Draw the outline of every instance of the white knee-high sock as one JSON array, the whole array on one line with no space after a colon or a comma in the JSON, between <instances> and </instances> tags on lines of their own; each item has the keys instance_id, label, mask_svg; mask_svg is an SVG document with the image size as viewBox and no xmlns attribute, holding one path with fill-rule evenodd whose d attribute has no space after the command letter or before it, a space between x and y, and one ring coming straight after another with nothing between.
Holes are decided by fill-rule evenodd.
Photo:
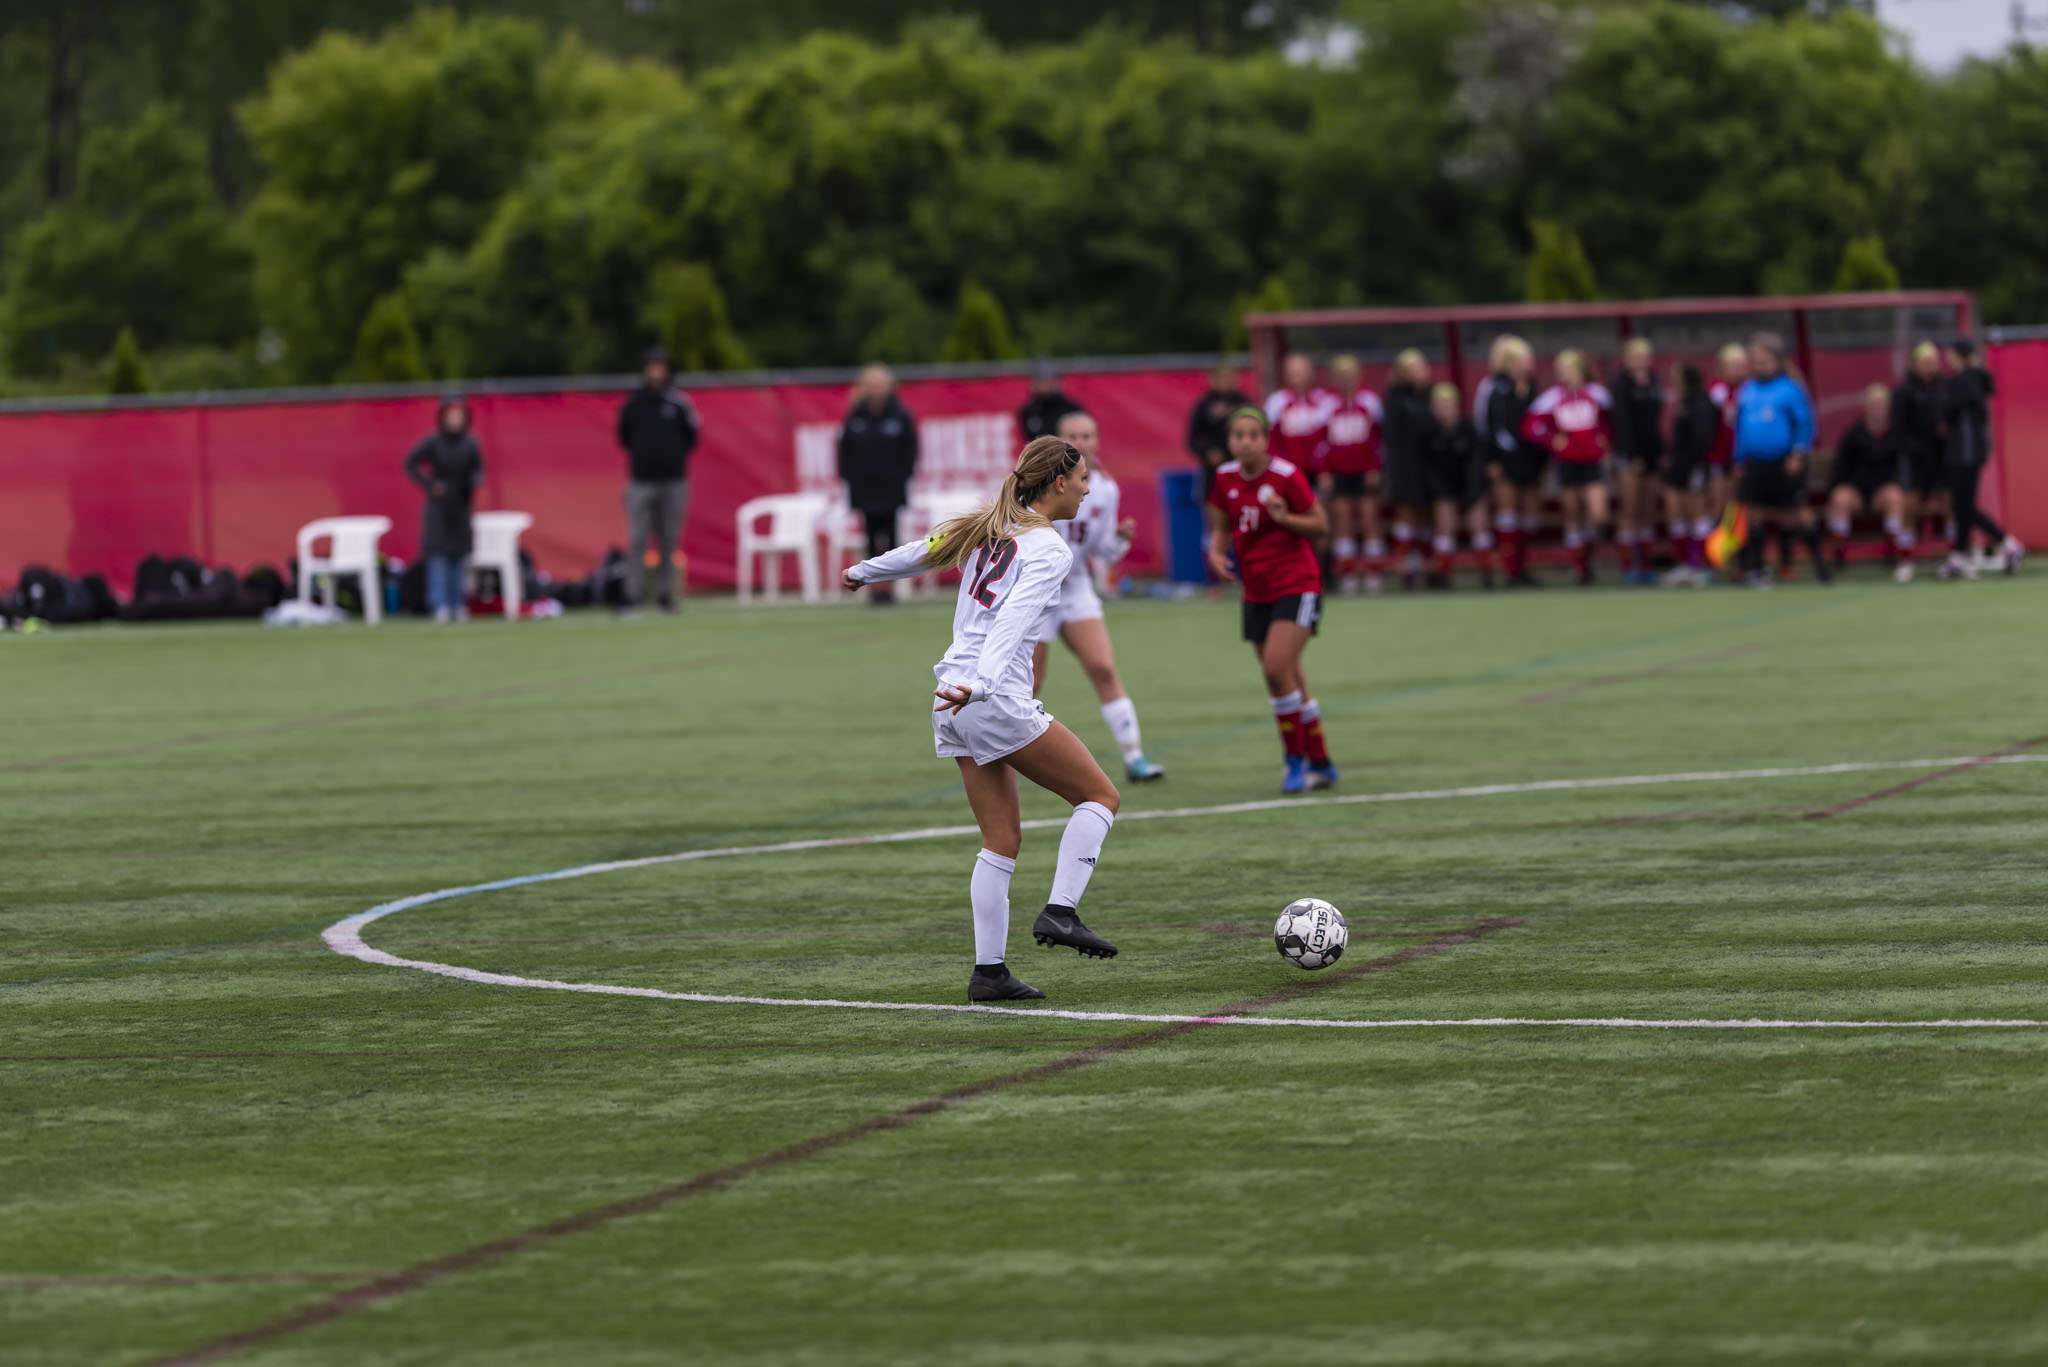
<instances>
[{"instance_id":1,"label":"white knee-high sock","mask_svg":"<svg viewBox=\"0 0 2048 1367\"><path fill-rule=\"evenodd\" d=\"M1062 836L1049 904L1077 910L1114 819L1113 814L1103 805L1090 801L1076 806Z\"/></svg>"},{"instance_id":2,"label":"white knee-high sock","mask_svg":"<svg viewBox=\"0 0 2048 1367\"><path fill-rule=\"evenodd\" d=\"M1126 696L1101 704L1101 714L1113 737L1123 758L1128 762L1142 754L1139 723L1134 703Z\"/></svg>"},{"instance_id":3,"label":"white knee-high sock","mask_svg":"<svg viewBox=\"0 0 2048 1367\"><path fill-rule=\"evenodd\" d=\"M971 893L975 938L975 963L994 964L1005 961L1009 916L1008 890L1015 867L1014 859L983 849L978 854L971 880Z\"/></svg>"}]
</instances>

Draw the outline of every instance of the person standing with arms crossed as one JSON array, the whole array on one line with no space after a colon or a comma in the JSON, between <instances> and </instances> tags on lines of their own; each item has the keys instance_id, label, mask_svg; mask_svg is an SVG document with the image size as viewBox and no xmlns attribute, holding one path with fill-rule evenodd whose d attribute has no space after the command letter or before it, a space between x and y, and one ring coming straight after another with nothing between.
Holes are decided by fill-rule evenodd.
<instances>
[{"instance_id":1,"label":"person standing with arms crossed","mask_svg":"<svg viewBox=\"0 0 2048 1367\"><path fill-rule=\"evenodd\" d=\"M620 408L616 439L628 458L629 478L624 498L629 524L632 606L645 604L649 568L660 569L658 605L663 613L676 613L681 529L687 505L687 464L700 438L700 419L686 394L671 385L672 372L667 351L655 346L645 353L641 384Z\"/></svg>"}]
</instances>

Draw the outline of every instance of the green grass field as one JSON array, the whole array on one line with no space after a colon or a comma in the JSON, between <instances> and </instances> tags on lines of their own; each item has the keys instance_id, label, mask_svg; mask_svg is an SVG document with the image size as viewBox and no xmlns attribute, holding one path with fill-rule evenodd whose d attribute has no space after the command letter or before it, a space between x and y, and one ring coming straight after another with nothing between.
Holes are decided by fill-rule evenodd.
<instances>
[{"instance_id":1,"label":"green grass field","mask_svg":"<svg viewBox=\"0 0 2048 1367\"><path fill-rule=\"evenodd\" d=\"M0 637L10 724L0 750L0 1363L497 1364L1980 1363L2048 1361L2048 1031L2026 1028L1623 1029L1594 1026L1267 1027L694 1002L481 984L337 955L322 928L391 899L604 861L966 823L951 765L932 759L924 698L950 607L752 610L710 603L679 619L325 629L155 628ZM2047 743L2008 762L1443 796L1133 818L1275 797L1278 749L1232 603L1115 604L1111 625L1165 783L1130 790L1084 910L1125 952L1103 964L1029 945L1058 835L1028 832L1014 890L1013 962L1063 1010L1144 1015L1256 1014L1333 1021L1498 1017L1880 1021L2048 1017ZM1547 781L1993 756L2048 734L2048 576L1979 584L1409 598L1336 604L1307 662L1351 796ZM522 977L700 993L943 1004L964 1001L972 834L669 863L451 897L387 916L362 936L390 954ZM1284 901L1311 893L1348 912L1353 943L1338 969L1309 976L1282 964L1265 933ZM1048 703L1102 754L1108 741L1078 670L1059 656Z\"/></svg>"}]
</instances>

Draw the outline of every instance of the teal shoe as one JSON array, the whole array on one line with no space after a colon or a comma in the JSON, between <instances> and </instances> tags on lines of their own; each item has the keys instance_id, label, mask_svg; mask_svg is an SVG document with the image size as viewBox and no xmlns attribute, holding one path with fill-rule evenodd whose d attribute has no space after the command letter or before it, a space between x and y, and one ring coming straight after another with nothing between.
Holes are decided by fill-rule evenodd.
<instances>
[{"instance_id":1,"label":"teal shoe","mask_svg":"<svg viewBox=\"0 0 2048 1367\"><path fill-rule=\"evenodd\" d=\"M1141 753L1125 763L1125 772L1130 781L1138 783L1150 782L1164 777L1165 769Z\"/></svg>"}]
</instances>

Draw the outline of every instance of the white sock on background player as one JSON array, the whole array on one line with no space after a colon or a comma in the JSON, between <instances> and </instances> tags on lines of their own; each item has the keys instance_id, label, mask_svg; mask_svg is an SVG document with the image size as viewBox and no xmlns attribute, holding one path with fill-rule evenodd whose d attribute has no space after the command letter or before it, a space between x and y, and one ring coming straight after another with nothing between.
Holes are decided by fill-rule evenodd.
<instances>
[{"instance_id":1,"label":"white sock on background player","mask_svg":"<svg viewBox=\"0 0 2048 1367\"><path fill-rule=\"evenodd\" d=\"M1062 836L1049 904L1072 909L1078 908L1115 817L1104 805L1090 801L1076 806Z\"/></svg>"},{"instance_id":2,"label":"white sock on background player","mask_svg":"<svg viewBox=\"0 0 2048 1367\"><path fill-rule=\"evenodd\" d=\"M1142 754L1139 723L1134 703L1126 696L1101 704L1101 714L1113 737L1124 761L1132 761Z\"/></svg>"},{"instance_id":3,"label":"white sock on background player","mask_svg":"<svg viewBox=\"0 0 2048 1367\"><path fill-rule=\"evenodd\" d=\"M996 964L1005 961L1009 916L1008 890L1015 867L1014 859L982 849L978 854L971 880L971 893L975 939L975 960L978 965Z\"/></svg>"}]
</instances>

